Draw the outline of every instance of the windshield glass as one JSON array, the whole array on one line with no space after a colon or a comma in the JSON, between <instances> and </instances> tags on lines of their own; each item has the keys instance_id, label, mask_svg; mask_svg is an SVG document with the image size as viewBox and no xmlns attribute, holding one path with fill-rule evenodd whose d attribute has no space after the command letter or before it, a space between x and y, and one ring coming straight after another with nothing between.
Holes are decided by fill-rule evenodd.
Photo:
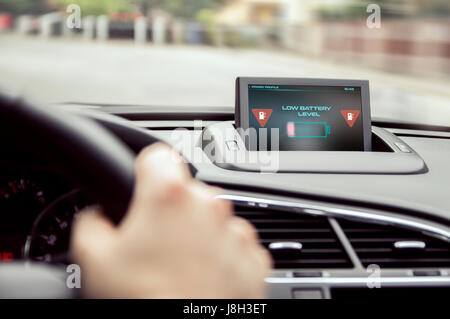
<instances>
[{"instance_id":1,"label":"windshield glass","mask_svg":"<svg viewBox=\"0 0 450 319\"><path fill-rule=\"evenodd\" d=\"M0 0L0 86L10 87L49 103L74 102L129 105L136 104L160 106L202 106L213 107L234 105L235 80L236 76L303 77L366 79L370 81L372 117L450 126L450 2L446 0L380 0L376 1L328 0L61 0Z\"/></svg>"}]
</instances>

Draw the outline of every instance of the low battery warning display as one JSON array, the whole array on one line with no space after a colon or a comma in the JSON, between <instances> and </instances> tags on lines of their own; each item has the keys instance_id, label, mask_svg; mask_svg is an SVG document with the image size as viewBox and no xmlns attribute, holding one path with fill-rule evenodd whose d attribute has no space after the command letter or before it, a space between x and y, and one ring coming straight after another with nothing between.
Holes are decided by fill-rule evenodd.
<instances>
[{"instance_id":1,"label":"low battery warning display","mask_svg":"<svg viewBox=\"0 0 450 319\"><path fill-rule=\"evenodd\" d=\"M267 130L267 144L269 148L277 144L271 141L271 129L278 128L278 149L282 151L297 150L344 151L364 151L363 125L361 114L362 110L361 87L290 85L264 85L248 84L249 127Z\"/></svg>"}]
</instances>

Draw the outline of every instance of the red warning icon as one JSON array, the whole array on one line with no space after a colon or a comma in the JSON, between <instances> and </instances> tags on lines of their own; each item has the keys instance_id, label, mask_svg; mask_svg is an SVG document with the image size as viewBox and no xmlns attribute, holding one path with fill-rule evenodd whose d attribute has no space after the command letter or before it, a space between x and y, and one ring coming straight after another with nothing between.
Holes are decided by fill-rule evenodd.
<instances>
[{"instance_id":1,"label":"red warning icon","mask_svg":"<svg viewBox=\"0 0 450 319\"><path fill-rule=\"evenodd\" d=\"M261 127L264 127L266 124L272 113L272 109L252 109L252 111L254 115L258 121Z\"/></svg>"},{"instance_id":2,"label":"red warning icon","mask_svg":"<svg viewBox=\"0 0 450 319\"><path fill-rule=\"evenodd\" d=\"M354 124L359 115L360 111L356 110L341 110L341 113L350 128L353 127Z\"/></svg>"}]
</instances>

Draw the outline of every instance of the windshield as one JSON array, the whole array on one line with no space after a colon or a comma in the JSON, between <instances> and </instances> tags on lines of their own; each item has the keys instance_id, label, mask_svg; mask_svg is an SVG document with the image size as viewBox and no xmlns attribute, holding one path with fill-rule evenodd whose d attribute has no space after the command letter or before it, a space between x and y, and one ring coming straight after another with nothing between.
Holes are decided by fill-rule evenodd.
<instances>
[{"instance_id":1,"label":"windshield","mask_svg":"<svg viewBox=\"0 0 450 319\"><path fill-rule=\"evenodd\" d=\"M234 105L235 79L240 76L341 78L346 79L366 79L370 81L372 117L450 126L450 4L448 0L380 0L376 1L326 0L43 0L0 0L0 85L15 89L49 103L74 102L127 105L180 106L190 107L197 106L216 107Z\"/></svg>"}]
</instances>

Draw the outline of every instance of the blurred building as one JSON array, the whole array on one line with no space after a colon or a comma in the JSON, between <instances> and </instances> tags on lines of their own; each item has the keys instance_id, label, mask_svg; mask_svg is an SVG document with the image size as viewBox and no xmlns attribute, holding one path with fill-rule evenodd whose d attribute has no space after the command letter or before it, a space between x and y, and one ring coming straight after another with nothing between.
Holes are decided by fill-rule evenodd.
<instances>
[{"instance_id":1,"label":"blurred building","mask_svg":"<svg viewBox=\"0 0 450 319\"><path fill-rule=\"evenodd\" d=\"M236 0L232 0L229 4L219 10L216 16L216 22L220 24L227 25L254 24L273 24L282 22L291 23L298 23L310 21L314 1L310 0Z\"/></svg>"},{"instance_id":2,"label":"blurred building","mask_svg":"<svg viewBox=\"0 0 450 319\"><path fill-rule=\"evenodd\" d=\"M271 34L265 34L272 39L270 44L306 55L336 60L401 73L426 74L440 75L450 77L450 8L446 14L444 1L438 0L425 1L419 0L381 1L381 28L370 28L367 23L367 17L372 13L365 10L370 1L338 0L232 0L228 5L217 12L216 23L241 29L242 34L251 26L256 26L261 29L270 30ZM254 43L268 43L264 39Z\"/></svg>"}]
</instances>

